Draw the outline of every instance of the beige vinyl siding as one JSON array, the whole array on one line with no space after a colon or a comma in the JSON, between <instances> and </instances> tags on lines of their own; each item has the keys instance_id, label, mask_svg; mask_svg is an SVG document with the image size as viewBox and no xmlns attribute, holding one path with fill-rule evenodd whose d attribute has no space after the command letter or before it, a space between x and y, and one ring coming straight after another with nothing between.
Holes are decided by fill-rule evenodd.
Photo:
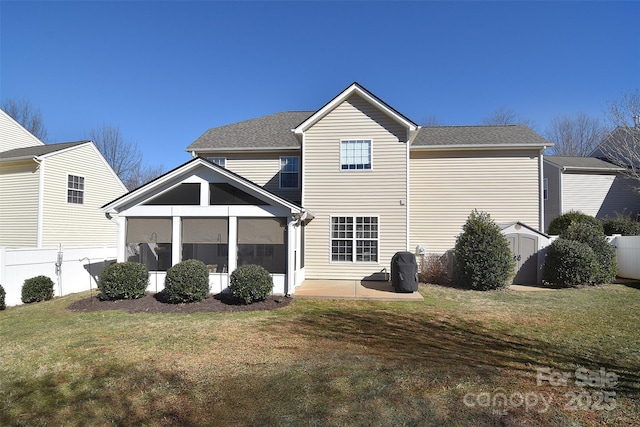
<instances>
[{"instance_id":1,"label":"beige vinyl siding","mask_svg":"<svg viewBox=\"0 0 640 427\"><path fill-rule=\"evenodd\" d=\"M301 175L302 171L300 170L300 187L296 189L280 189L279 185L280 157L287 156L298 156L300 168L301 169L300 150L286 150L288 151L269 152L235 153L222 153L208 154L198 153L204 157L225 157L227 169L243 177L288 200L299 203L301 199Z\"/></svg>"},{"instance_id":2,"label":"beige vinyl siding","mask_svg":"<svg viewBox=\"0 0 640 427\"><path fill-rule=\"evenodd\" d=\"M406 250L406 130L359 96L352 95L305 132L303 168L305 172L305 182L303 206L316 216L305 228L305 259L306 277L312 279L361 279L388 267L395 252ZM378 216L378 263L343 263L330 261L330 216ZM372 170L340 170L340 141L350 139L372 139Z\"/></svg>"},{"instance_id":3,"label":"beige vinyl siding","mask_svg":"<svg viewBox=\"0 0 640 427\"><path fill-rule=\"evenodd\" d=\"M544 218L545 224L545 233L553 219L559 215L561 210L561 192L560 183L561 173L559 168L544 162L544 177L548 179L548 199L544 201L544 210L545 214Z\"/></svg>"},{"instance_id":4,"label":"beige vinyl siding","mask_svg":"<svg viewBox=\"0 0 640 427\"><path fill-rule=\"evenodd\" d=\"M539 227L539 159L537 151L485 151L475 150L471 152L438 152L412 151L410 164L410 247L413 251L417 245L424 244L428 253L442 253L454 247L456 238L473 209L488 212L496 223L505 222L520 221L534 228Z\"/></svg>"},{"instance_id":5,"label":"beige vinyl siding","mask_svg":"<svg viewBox=\"0 0 640 427\"><path fill-rule=\"evenodd\" d=\"M0 246L15 247L37 247L38 199L39 169L36 162L30 160L22 162L0 163Z\"/></svg>"},{"instance_id":6,"label":"beige vinyl siding","mask_svg":"<svg viewBox=\"0 0 640 427\"><path fill-rule=\"evenodd\" d=\"M120 184L92 145L87 144L46 158L44 190L43 246L72 245L117 245L117 225L106 218L100 207L127 192ZM67 203L67 180L69 174L84 177L84 201L83 205Z\"/></svg>"},{"instance_id":7,"label":"beige vinyl siding","mask_svg":"<svg viewBox=\"0 0 640 427\"><path fill-rule=\"evenodd\" d=\"M565 172L562 179L563 197L563 212L567 212L571 210L576 210L592 216L597 216L615 180L615 174L599 174L575 173Z\"/></svg>"},{"instance_id":8,"label":"beige vinyl siding","mask_svg":"<svg viewBox=\"0 0 640 427\"><path fill-rule=\"evenodd\" d=\"M34 146L40 146L44 144L4 112L0 110L0 133L2 136L0 139L0 152L20 148L24 148Z\"/></svg>"}]
</instances>

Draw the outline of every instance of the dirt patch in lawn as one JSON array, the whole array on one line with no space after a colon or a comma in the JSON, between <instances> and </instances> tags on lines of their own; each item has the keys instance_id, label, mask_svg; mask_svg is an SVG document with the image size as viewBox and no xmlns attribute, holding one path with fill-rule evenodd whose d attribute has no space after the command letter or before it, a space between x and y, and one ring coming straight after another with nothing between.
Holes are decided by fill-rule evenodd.
<instances>
[{"instance_id":1,"label":"dirt patch in lawn","mask_svg":"<svg viewBox=\"0 0 640 427\"><path fill-rule=\"evenodd\" d=\"M291 303L291 298L282 296L270 296L266 300L247 304L240 304L228 295L220 294L210 296L203 301L185 304L176 304L168 303L161 293L152 293L138 299L128 300L103 301L94 296L89 298L85 298L72 303L68 308L73 311L80 312L92 312L104 310L124 310L130 313L185 313L208 312L237 312L263 310L271 310L287 306Z\"/></svg>"}]
</instances>

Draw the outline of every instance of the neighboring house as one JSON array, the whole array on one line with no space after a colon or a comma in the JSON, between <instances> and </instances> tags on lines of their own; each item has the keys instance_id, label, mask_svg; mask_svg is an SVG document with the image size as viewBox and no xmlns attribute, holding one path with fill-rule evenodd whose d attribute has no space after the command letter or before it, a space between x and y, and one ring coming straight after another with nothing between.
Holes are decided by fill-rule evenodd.
<instances>
[{"instance_id":1,"label":"neighboring house","mask_svg":"<svg viewBox=\"0 0 640 427\"><path fill-rule=\"evenodd\" d=\"M43 144L3 111L0 109L0 246L18 248L36 248L66 246L112 245L117 243L117 227L115 223L106 222L104 214L99 208L106 202L125 193L126 189L91 141L83 141L54 144Z\"/></svg>"},{"instance_id":2,"label":"neighboring house","mask_svg":"<svg viewBox=\"0 0 640 427\"><path fill-rule=\"evenodd\" d=\"M569 211L579 211L597 218L604 218L619 213L636 216L640 209L640 196L632 192L628 184L628 178L621 174L624 169L606 161L591 157L580 157L546 156L544 160L545 215L545 230L548 230L549 225L554 218Z\"/></svg>"},{"instance_id":3,"label":"neighboring house","mask_svg":"<svg viewBox=\"0 0 640 427\"><path fill-rule=\"evenodd\" d=\"M356 82L316 111L285 112L211 129L186 148L197 158L102 208L121 223L119 260L149 258L148 265L160 264L160 253L166 253L161 270L191 256L203 260L212 269L212 282L223 283L235 266L248 262L281 266L271 273L285 271L279 291L290 294L305 279L364 279L389 269L391 259L397 251L415 250L419 245L431 253L442 253L454 246L455 240L472 209L488 211L496 222L520 221L543 228L542 182L542 152L552 144L525 126L420 127ZM250 238L264 227L250 224L252 218L279 219L286 237ZM213 236L194 238L192 229L198 220L220 221ZM163 221L164 241L158 240L159 232L151 229L136 231L147 217ZM183 186L192 184L192 198L179 199ZM275 247L273 241L286 242L284 247ZM226 258L225 271L220 271L220 265ZM227 245L201 247L197 245Z\"/></svg>"}]
</instances>

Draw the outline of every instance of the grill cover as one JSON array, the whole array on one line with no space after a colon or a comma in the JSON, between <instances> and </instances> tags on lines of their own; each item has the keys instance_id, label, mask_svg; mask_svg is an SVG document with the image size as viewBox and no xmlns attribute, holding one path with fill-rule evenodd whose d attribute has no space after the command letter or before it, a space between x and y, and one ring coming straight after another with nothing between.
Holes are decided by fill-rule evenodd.
<instances>
[{"instance_id":1,"label":"grill cover","mask_svg":"<svg viewBox=\"0 0 640 427\"><path fill-rule=\"evenodd\" d=\"M397 292L414 292L418 290L418 269L415 255L410 252L398 252L392 257L391 268L391 278L394 289Z\"/></svg>"}]
</instances>

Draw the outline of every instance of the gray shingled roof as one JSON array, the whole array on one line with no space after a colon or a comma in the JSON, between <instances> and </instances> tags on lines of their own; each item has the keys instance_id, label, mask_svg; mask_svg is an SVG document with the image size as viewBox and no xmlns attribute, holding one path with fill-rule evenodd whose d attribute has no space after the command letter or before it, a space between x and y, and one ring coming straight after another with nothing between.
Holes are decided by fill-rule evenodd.
<instances>
[{"instance_id":1,"label":"gray shingled roof","mask_svg":"<svg viewBox=\"0 0 640 427\"><path fill-rule=\"evenodd\" d=\"M51 144L48 144L14 149L6 151L0 153L0 160L9 160L29 157L40 156L58 151L78 145L84 144L91 141L85 140L81 141Z\"/></svg>"},{"instance_id":2,"label":"gray shingled roof","mask_svg":"<svg viewBox=\"0 0 640 427\"><path fill-rule=\"evenodd\" d=\"M591 170L614 171L622 170L622 168L608 162L592 157L580 157L558 156L545 156L544 159L552 164L568 169L587 169Z\"/></svg>"},{"instance_id":3,"label":"gray shingled roof","mask_svg":"<svg viewBox=\"0 0 640 427\"><path fill-rule=\"evenodd\" d=\"M232 124L210 129L202 135L186 148L186 151L199 151L214 150L294 148L300 148L300 142L291 130L312 115L315 111L296 111L294 112L282 112Z\"/></svg>"},{"instance_id":4,"label":"gray shingled roof","mask_svg":"<svg viewBox=\"0 0 640 427\"><path fill-rule=\"evenodd\" d=\"M465 146L508 146L512 145L525 146L529 145L533 147L552 146L553 144L526 126L524 125L506 125L504 126L442 126L424 127L419 130L412 143L412 147L418 147Z\"/></svg>"}]
</instances>

